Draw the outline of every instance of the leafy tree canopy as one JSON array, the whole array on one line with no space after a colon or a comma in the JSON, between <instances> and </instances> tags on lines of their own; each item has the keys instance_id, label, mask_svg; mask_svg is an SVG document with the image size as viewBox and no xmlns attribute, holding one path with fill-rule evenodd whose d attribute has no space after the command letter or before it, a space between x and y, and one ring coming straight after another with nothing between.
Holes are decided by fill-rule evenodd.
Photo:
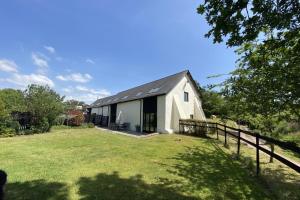
<instances>
[{"instance_id":1,"label":"leafy tree canopy","mask_svg":"<svg viewBox=\"0 0 300 200\"><path fill-rule=\"evenodd\" d=\"M198 7L198 13L204 15L205 15L206 20L211 27L211 30L204 36L209 37L213 37L214 42L222 42L225 37L228 38L227 43L228 46L240 46L246 42L250 42L260 38L265 39L263 34L271 31L277 39L284 38L284 34L288 31L291 37L298 35L300 24L300 4L299 0L238 0L205 0L205 2Z\"/></svg>"},{"instance_id":2,"label":"leafy tree canopy","mask_svg":"<svg viewBox=\"0 0 300 200\"><path fill-rule=\"evenodd\" d=\"M4 107L8 113L11 113L15 111L23 112L26 111L25 99L23 94L22 91L13 89L4 89L0 90L0 98L2 101Z\"/></svg>"},{"instance_id":3,"label":"leafy tree canopy","mask_svg":"<svg viewBox=\"0 0 300 200\"><path fill-rule=\"evenodd\" d=\"M63 101L64 97L62 97L48 86L31 85L30 84L24 92L25 98L27 105L28 111L33 115L35 120L34 123L36 124L49 123L50 127L54 122L56 118L59 114L63 113L63 107L64 109ZM44 121L47 120L47 122Z\"/></svg>"},{"instance_id":4,"label":"leafy tree canopy","mask_svg":"<svg viewBox=\"0 0 300 200\"><path fill-rule=\"evenodd\" d=\"M85 102L72 99L70 100L68 100L64 102L66 107L66 109L76 109L78 105L79 106L84 106L86 105Z\"/></svg>"},{"instance_id":5,"label":"leafy tree canopy","mask_svg":"<svg viewBox=\"0 0 300 200\"><path fill-rule=\"evenodd\" d=\"M214 91L201 87L200 86L198 83L198 89L200 92L201 96L200 96L202 103L202 107L206 117L211 117L212 115L216 115L219 117L224 118L222 117L227 117L228 113L228 107L224 98L218 92Z\"/></svg>"},{"instance_id":6,"label":"leafy tree canopy","mask_svg":"<svg viewBox=\"0 0 300 200\"><path fill-rule=\"evenodd\" d=\"M3 123L5 120L9 115L9 114L5 108L5 105L1 98L0 99L0 125L2 121Z\"/></svg>"},{"instance_id":7,"label":"leafy tree canopy","mask_svg":"<svg viewBox=\"0 0 300 200\"><path fill-rule=\"evenodd\" d=\"M232 76L223 83L223 93L229 100L233 109L239 113L258 115L258 114L268 118L281 113L288 114L296 114L300 120L300 56L300 4L298 0L271 0L265 1L255 0L251 1L243 0L226 0L222 1L214 0L206 0L198 9L198 13L203 14L211 28L205 37L212 37L214 42L218 43L227 40L226 43L229 47L238 47L237 52L240 56L237 69L232 72Z\"/></svg>"}]
</instances>

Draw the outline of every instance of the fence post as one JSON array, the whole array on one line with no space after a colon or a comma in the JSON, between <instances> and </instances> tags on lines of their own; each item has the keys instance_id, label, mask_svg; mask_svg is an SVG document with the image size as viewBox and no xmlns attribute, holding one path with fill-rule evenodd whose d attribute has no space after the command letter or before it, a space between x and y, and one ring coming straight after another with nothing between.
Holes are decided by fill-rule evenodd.
<instances>
[{"instance_id":1,"label":"fence post","mask_svg":"<svg viewBox=\"0 0 300 200\"><path fill-rule=\"evenodd\" d=\"M259 155L259 134L256 134L256 175L258 176L260 172L260 168Z\"/></svg>"},{"instance_id":2,"label":"fence post","mask_svg":"<svg viewBox=\"0 0 300 200\"><path fill-rule=\"evenodd\" d=\"M224 132L225 140L225 144L223 145L227 146L227 134L226 125L224 125Z\"/></svg>"},{"instance_id":3,"label":"fence post","mask_svg":"<svg viewBox=\"0 0 300 200\"><path fill-rule=\"evenodd\" d=\"M241 132L239 128L238 133L238 138L237 151L237 155L239 158L240 150L240 132Z\"/></svg>"},{"instance_id":4,"label":"fence post","mask_svg":"<svg viewBox=\"0 0 300 200\"><path fill-rule=\"evenodd\" d=\"M216 127L217 139L219 139L218 128L218 124L216 122Z\"/></svg>"},{"instance_id":5,"label":"fence post","mask_svg":"<svg viewBox=\"0 0 300 200\"><path fill-rule=\"evenodd\" d=\"M270 146L271 148L271 152L274 153L274 146L273 142ZM270 155L270 159L269 162L272 163L273 161L273 155Z\"/></svg>"}]
</instances>

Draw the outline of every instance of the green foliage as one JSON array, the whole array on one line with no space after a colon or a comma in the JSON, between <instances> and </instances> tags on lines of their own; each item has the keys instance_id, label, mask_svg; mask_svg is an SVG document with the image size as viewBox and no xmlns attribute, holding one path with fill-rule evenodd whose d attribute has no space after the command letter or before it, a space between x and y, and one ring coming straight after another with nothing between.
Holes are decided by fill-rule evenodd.
<instances>
[{"instance_id":1,"label":"green foliage","mask_svg":"<svg viewBox=\"0 0 300 200\"><path fill-rule=\"evenodd\" d=\"M57 126L63 125L66 119L67 118L65 114L61 114L63 115L60 115L56 118L54 123L56 127Z\"/></svg>"},{"instance_id":2,"label":"green foliage","mask_svg":"<svg viewBox=\"0 0 300 200\"><path fill-rule=\"evenodd\" d=\"M212 37L215 43L219 43L226 39L226 43L228 47L239 47L236 52L239 54L238 67L231 73L231 77L221 84L223 94L227 101L231 116L236 119L240 119L247 120L251 126L276 135L281 131L286 132L285 126L275 127L283 119L288 121L295 118L300 121L300 33L300 6L298 0L275 1L276 0L264 1L251 1L237 0L221 1L215 0L209 1L207 0L198 7L198 13L204 15L206 20L211 27L205 37Z\"/></svg>"},{"instance_id":3,"label":"green foliage","mask_svg":"<svg viewBox=\"0 0 300 200\"><path fill-rule=\"evenodd\" d=\"M213 0L205 0L204 3L199 6L198 11L199 14L204 15L206 20L211 27L211 30L204 36L208 37L212 37L215 43L219 43L223 41L224 38L227 38L227 46L239 46L246 42L250 42L263 37L263 33L267 31L272 31L275 37L280 38L287 31L293 32L300 28L300 6L298 0L279 0L257 1L235 0L237 1L229 0L225 1Z\"/></svg>"},{"instance_id":4,"label":"green foliage","mask_svg":"<svg viewBox=\"0 0 300 200\"><path fill-rule=\"evenodd\" d=\"M10 181L6 188L7 200L29 199L46 200L86 199L133 200L168 199L172 200L213 199L283 199L287 193L292 193L287 197L295 197L299 192L298 188L293 191L290 183L284 183L291 188L285 188L278 192L280 196L272 197L272 190L262 181L258 181L256 177L251 175L245 165L232 158L228 151L218 144L216 140L208 139L200 139L173 134L169 135L162 134L154 137L150 137L145 140L133 138L94 129L82 129L71 128L63 130L58 130L40 136L26 137L22 139L14 138L0 141L1 148L0 159L6 161L1 163L1 167L10 173ZM24 192L24 188L29 190L35 192ZM280 176L279 181L287 176ZM276 171L277 175L282 171ZM42 179L41 183L36 181Z\"/></svg>"},{"instance_id":5,"label":"green foliage","mask_svg":"<svg viewBox=\"0 0 300 200\"><path fill-rule=\"evenodd\" d=\"M298 132L291 133L284 135L282 135L282 140L294 143L300 147L300 131Z\"/></svg>"},{"instance_id":6,"label":"green foliage","mask_svg":"<svg viewBox=\"0 0 300 200\"><path fill-rule=\"evenodd\" d=\"M222 95L217 92L200 87L199 83L198 85L198 89L200 92L201 96L200 98L202 102L202 107L206 117L211 117L212 115L216 115L221 117L221 118L226 116L228 115L228 111L224 97L222 97Z\"/></svg>"},{"instance_id":7,"label":"green foliage","mask_svg":"<svg viewBox=\"0 0 300 200\"><path fill-rule=\"evenodd\" d=\"M79 114L76 116L75 116L68 120L68 125L71 126L80 126L82 125L84 121L84 117L82 113L80 114Z\"/></svg>"},{"instance_id":8,"label":"green foliage","mask_svg":"<svg viewBox=\"0 0 300 200\"><path fill-rule=\"evenodd\" d=\"M52 130L56 130L71 129L82 129L89 128L93 128L96 126L92 123L83 123L79 126L71 126L73 127L65 125L61 125L53 126L51 130L52 132Z\"/></svg>"},{"instance_id":9,"label":"green foliage","mask_svg":"<svg viewBox=\"0 0 300 200\"><path fill-rule=\"evenodd\" d=\"M2 101L7 112L10 113L17 111L22 112L26 111L26 106L24 96L21 90L9 89L3 89L1 90L0 91L0 98Z\"/></svg>"},{"instance_id":10,"label":"green foliage","mask_svg":"<svg viewBox=\"0 0 300 200\"><path fill-rule=\"evenodd\" d=\"M11 137L15 135L15 130L9 127L0 127L0 137Z\"/></svg>"},{"instance_id":11,"label":"green foliage","mask_svg":"<svg viewBox=\"0 0 300 200\"><path fill-rule=\"evenodd\" d=\"M89 123L87 124L88 128L94 128L96 126L92 123Z\"/></svg>"},{"instance_id":12,"label":"green foliage","mask_svg":"<svg viewBox=\"0 0 300 200\"><path fill-rule=\"evenodd\" d=\"M70 99L72 100L68 100L64 102L65 106L65 109L69 110L73 110L77 109L77 106L81 106L84 107L86 105L85 102L81 101L76 101L78 100Z\"/></svg>"},{"instance_id":13,"label":"green foliage","mask_svg":"<svg viewBox=\"0 0 300 200\"><path fill-rule=\"evenodd\" d=\"M9 115L8 111L5 109L5 105L2 99L0 97L0 122L3 122Z\"/></svg>"},{"instance_id":14,"label":"green foliage","mask_svg":"<svg viewBox=\"0 0 300 200\"><path fill-rule=\"evenodd\" d=\"M55 120L59 115L63 113L63 97L62 97L48 86L30 85L29 84L28 88L24 91L24 93L28 111L32 114L34 118L33 122L33 126L38 129L45 131L48 131L51 127L51 126L55 124Z\"/></svg>"},{"instance_id":15,"label":"green foliage","mask_svg":"<svg viewBox=\"0 0 300 200\"><path fill-rule=\"evenodd\" d=\"M10 116L8 112L5 108L5 105L2 99L0 97L0 137L7 137L11 136L15 134L15 130L12 128L7 125L11 122L11 120Z\"/></svg>"},{"instance_id":16,"label":"green foliage","mask_svg":"<svg viewBox=\"0 0 300 200\"><path fill-rule=\"evenodd\" d=\"M12 120L8 122L7 125L9 127L13 129L14 131L15 129L15 133L18 133L20 128L20 125L18 121Z\"/></svg>"},{"instance_id":17,"label":"green foliage","mask_svg":"<svg viewBox=\"0 0 300 200\"><path fill-rule=\"evenodd\" d=\"M47 118L45 117L41 118L43 119L37 121L36 123L32 128L33 132L38 133L42 133L50 131L50 127L51 128Z\"/></svg>"},{"instance_id":18,"label":"green foliage","mask_svg":"<svg viewBox=\"0 0 300 200\"><path fill-rule=\"evenodd\" d=\"M58 95L55 91L51 89L47 86L29 85L27 89L23 92L19 90L10 89L6 89L0 90L0 136L11 136L17 134L27 134L48 132L53 124L60 114L62 114L64 107L63 102L63 98ZM12 119L11 114L15 112L23 112L28 111L32 116L33 118L30 130L23 130L19 133L20 128L20 124Z\"/></svg>"},{"instance_id":19,"label":"green foliage","mask_svg":"<svg viewBox=\"0 0 300 200\"><path fill-rule=\"evenodd\" d=\"M300 61L299 56L296 56L295 51L300 56L300 42L296 46L297 50L287 53L277 48L270 48L271 44L267 47L263 44L246 44L238 50L241 57L239 60L239 67L233 72L231 77L224 82L224 87L223 91L224 95L239 103L243 103L245 112L261 114L265 116L275 115L281 112L281 114L287 114L289 118L291 113L300 117L300 72ZM299 33L299 42L300 40L300 31Z\"/></svg>"}]
</instances>

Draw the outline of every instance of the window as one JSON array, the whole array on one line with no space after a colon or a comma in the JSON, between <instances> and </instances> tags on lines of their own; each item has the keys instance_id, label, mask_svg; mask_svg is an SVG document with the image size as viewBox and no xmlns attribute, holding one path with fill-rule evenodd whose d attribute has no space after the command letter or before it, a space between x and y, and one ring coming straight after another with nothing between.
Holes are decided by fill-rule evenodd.
<instances>
[{"instance_id":1,"label":"window","mask_svg":"<svg viewBox=\"0 0 300 200\"><path fill-rule=\"evenodd\" d=\"M151 89L148 93L154 93L158 91L159 91L160 88L153 88L155 89Z\"/></svg>"},{"instance_id":2,"label":"window","mask_svg":"<svg viewBox=\"0 0 300 200\"><path fill-rule=\"evenodd\" d=\"M194 119L192 118L194 117L192 113L190 116L190 119Z\"/></svg>"},{"instance_id":3,"label":"window","mask_svg":"<svg viewBox=\"0 0 300 200\"><path fill-rule=\"evenodd\" d=\"M184 101L187 102L189 101L189 93L188 92L184 92Z\"/></svg>"}]
</instances>

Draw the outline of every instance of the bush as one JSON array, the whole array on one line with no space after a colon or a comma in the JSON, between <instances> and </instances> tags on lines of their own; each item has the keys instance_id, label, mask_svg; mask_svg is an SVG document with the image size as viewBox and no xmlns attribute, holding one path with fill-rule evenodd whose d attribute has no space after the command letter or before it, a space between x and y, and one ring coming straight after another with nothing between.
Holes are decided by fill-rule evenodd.
<instances>
[{"instance_id":1,"label":"bush","mask_svg":"<svg viewBox=\"0 0 300 200\"><path fill-rule=\"evenodd\" d=\"M9 123L8 121L8 126L16 131L14 132L17 133L20 131L20 125L18 121L10 121Z\"/></svg>"},{"instance_id":2,"label":"bush","mask_svg":"<svg viewBox=\"0 0 300 200\"><path fill-rule=\"evenodd\" d=\"M66 119L64 124L70 126L81 126L84 122L85 119L83 113L81 111L75 110L71 110L67 112L67 115L69 119Z\"/></svg>"},{"instance_id":3,"label":"bush","mask_svg":"<svg viewBox=\"0 0 300 200\"><path fill-rule=\"evenodd\" d=\"M55 120L54 124L55 126L59 126L63 125L66 119L66 116L65 115L62 115L58 116Z\"/></svg>"},{"instance_id":4,"label":"bush","mask_svg":"<svg viewBox=\"0 0 300 200\"><path fill-rule=\"evenodd\" d=\"M47 118L43 118L37 123L39 124L34 125L32 128L33 133L41 133L48 132L50 130L50 126L48 121Z\"/></svg>"},{"instance_id":5,"label":"bush","mask_svg":"<svg viewBox=\"0 0 300 200\"><path fill-rule=\"evenodd\" d=\"M292 131L291 127L290 127L288 122L284 121L280 121L276 126L274 132L279 135L282 134L287 134Z\"/></svg>"},{"instance_id":6,"label":"bush","mask_svg":"<svg viewBox=\"0 0 300 200\"><path fill-rule=\"evenodd\" d=\"M88 128L94 128L96 126L92 123L89 123L87 124Z\"/></svg>"},{"instance_id":7,"label":"bush","mask_svg":"<svg viewBox=\"0 0 300 200\"><path fill-rule=\"evenodd\" d=\"M4 127L0 128L0 137L11 137L15 135L16 133L14 129L7 127Z\"/></svg>"}]
</instances>

